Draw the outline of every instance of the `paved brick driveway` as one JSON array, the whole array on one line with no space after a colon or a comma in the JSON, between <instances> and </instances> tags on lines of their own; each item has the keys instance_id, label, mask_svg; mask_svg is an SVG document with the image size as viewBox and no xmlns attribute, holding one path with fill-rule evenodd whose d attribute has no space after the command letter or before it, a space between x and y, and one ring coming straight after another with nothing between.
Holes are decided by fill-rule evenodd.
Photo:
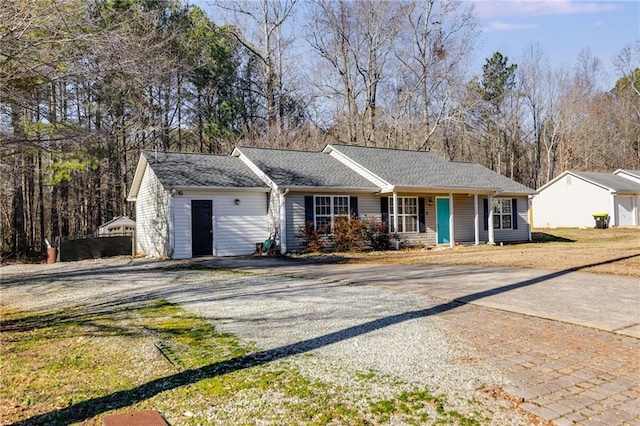
<instances>
[{"instance_id":1,"label":"paved brick driveway","mask_svg":"<svg viewBox=\"0 0 640 426\"><path fill-rule=\"evenodd\" d=\"M561 425L577 424L586 425L640 425L640 382L639 341L635 338L589 328L477 306L468 305L439 315L449 327L449 333L473 348L476 355L470 362L489 363L499 368L514 384L506 392L521 399L520 407L554 424Z\"/></svg>"}]
</instances>

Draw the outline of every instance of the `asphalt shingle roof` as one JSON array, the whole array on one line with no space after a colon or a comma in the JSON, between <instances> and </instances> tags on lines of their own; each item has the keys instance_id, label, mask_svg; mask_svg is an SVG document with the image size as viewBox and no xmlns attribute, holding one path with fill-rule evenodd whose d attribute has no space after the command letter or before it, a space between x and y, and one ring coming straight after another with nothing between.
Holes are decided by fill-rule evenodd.
<instances>
[{"instance_id":1,"label":"asphalt shingle roof","mask_svg":"<svg viewBox=\"0 0 640 426\"><path fill-rule=\"evenodd\" d=\"M157 161L155 153L144 150L143 154L152 170L165 188L180 187L208 187L231 188L239 187L254 188L267 188L266 184L255 175L239 158L228 156L205 154L163 153L157 153Z\"/></svg>"},{"instance_id":2,"label":"asphalt shingle roof","mask_svg":"<svg viewBox=\"0 0 640 426\"><path fill-rule=\"evenodd\" d=\"M319 152L240 147L236 148L243 154L279 186L347 188L378 189L375 185L351 169L329 155Z\"/></svg>"},{"instance_id":3,"label":"asphalt shingle roof","mask_svg":"<svg viewBox=\"0 0 640 426\"><path fill-rule=\"evenodd\" d=\"M571 173L575 175L610 189L622 192L627 192L640 193L640 184L629 179L616 175L606 173L586 172L580 172L572 171Z\"/></svg>"},{"instance_id":4,"label":"asphalt shingle roof","mask_svg":"<svg viewBox=\"0 0 640 426\"><path fill-rule=\"evenodd\" d=\"M499 190L506 193L533 194L535 191L479 164L475 163L454 162L446 160L431 152L387 149L330 144L332 148L352 159L368 170L394 186L410 186L426 188L441 188L485 190Z\"/></svg>"},{"instance_id":5,"label":"asphalt shingle roof","mask_svg":"<svg viewBox=\"0 0 640 426\"><path fill-rule=\"evenodd\" d=\"M640 170L620 169L622 170L622 171L632 175L639 176L640 178Z\"/></svg>"}]
</instances>

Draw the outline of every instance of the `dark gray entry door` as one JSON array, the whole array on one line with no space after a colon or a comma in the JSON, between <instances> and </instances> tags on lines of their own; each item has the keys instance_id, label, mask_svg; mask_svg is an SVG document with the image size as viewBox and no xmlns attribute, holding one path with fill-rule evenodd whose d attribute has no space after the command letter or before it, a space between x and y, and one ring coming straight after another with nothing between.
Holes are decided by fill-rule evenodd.
<instances>
[{"instance_id":1,"label":"dark gray entry door","mask_svg":"<svg viewBox=\"0 0 640 426\"><path fill-rule=\"evenodd\" d=\"M212 200L192 200L191 204L192 216L192 256L201 256L212 255L213 249L212 208Z\"/></svg>"}]
</instances>

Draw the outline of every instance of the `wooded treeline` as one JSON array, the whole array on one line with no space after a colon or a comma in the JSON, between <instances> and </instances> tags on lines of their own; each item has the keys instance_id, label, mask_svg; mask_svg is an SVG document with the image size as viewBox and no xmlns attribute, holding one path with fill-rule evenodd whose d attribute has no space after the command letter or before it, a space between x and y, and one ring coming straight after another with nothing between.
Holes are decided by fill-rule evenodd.
<instances>
[{"instance_id":1,"label":"wooded treeline","mask_svg":"<svg viewBox=\"0 0 640 426\"><path fill-rule=\"evenodd\" d=\"M497 52L478 70L470 69L469 61L479 30L472 4L458 0L394 1L361 0L343 1L220 1L206 10L169 0L19 0L0 3L0 216L2 257L42 254L45 238L88 235L114 216L134 213L126 197L141 149L228 154L234 145L318 150L330 142L435 151L450 159L478 162L535 189L566 169L610 172L617 168L640 169L640 40L633 40L615 56L616 86L603 88L603 63L584 50L572 68L552 67L535 43L515 62Z\"/></svg>"}]
</instances>

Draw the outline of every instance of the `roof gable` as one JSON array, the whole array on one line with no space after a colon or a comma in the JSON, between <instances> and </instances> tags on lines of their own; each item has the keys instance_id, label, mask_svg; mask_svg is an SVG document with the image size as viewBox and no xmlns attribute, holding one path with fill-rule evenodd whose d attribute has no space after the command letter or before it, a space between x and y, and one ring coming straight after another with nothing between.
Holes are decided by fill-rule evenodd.
<instances>
[{"instance_id":1,"label":"roof gable","mask_svg":"<svg viewBox=\"0 0 640 426\"><path fill-rule=\"evenodd\" d=\"M143 151L142 155L164 188L266 188L266 186L241 160L235 157L206 154L163 153L155 154L151 152Z\"/></svg>"},{"instance_id":2,"label":"roof gable","mask_svg":"<svg viewBox=\"0 0 640 426\"><path fill-rule=\"evenodd\" d=\"M377 187L350 168L328 155L318 152L259 148L239 147L234 151L245 156L262 172L279 187L315 187L376 190Z\"/></svg>"},{"instance_id":3,"label":"roof gable","mask_svg":"<svg viewBox=\"0 0 640 426\"><path fill-rule=\"evenodd\" d=\"M613 172L614 175L619 175L625 177L625 175L630 177L633 178L640 179L640 170L619 169Z\"/></svg>"},{"instance_id":4,"label":"roof gable","mask_svg":"<svg viewBox=\"0 0 640 426\"><path fill-rule=\"evenodd\" d=\"M430 152L365 147L331 144L324 151L335 150L394 187L436 188L443 189L448 188L475 191L497 191L505 193L528 194L533 194L535 191L479 164L449 161Z\"/></svg>"},{"instance_id":5,"label":"roof gable","mask_svg":"<svg viewBox=\"0 0 640 426\"><path fill-rule=\"evenodd\" d=\"M127 216L122 215L120 216L114 217L114 218L100 225L99 228L102 228L117 225L134 226L135 228L136 222L131 219Z\"/></svg>"},{"instance_id":6,"label":"roof gable","mask_svg":"<svg viewBox=\"0 0 640 426\"><path fill-rule=\"evenodd\" d=\"M569 171L569 170L562 173L538 189L539 193L568 175L573 176L577 178L602 188L608 191L628 193L640 193L640 184L629 179L614 174L594 172Z\"/></svg>"}]
</instances>

